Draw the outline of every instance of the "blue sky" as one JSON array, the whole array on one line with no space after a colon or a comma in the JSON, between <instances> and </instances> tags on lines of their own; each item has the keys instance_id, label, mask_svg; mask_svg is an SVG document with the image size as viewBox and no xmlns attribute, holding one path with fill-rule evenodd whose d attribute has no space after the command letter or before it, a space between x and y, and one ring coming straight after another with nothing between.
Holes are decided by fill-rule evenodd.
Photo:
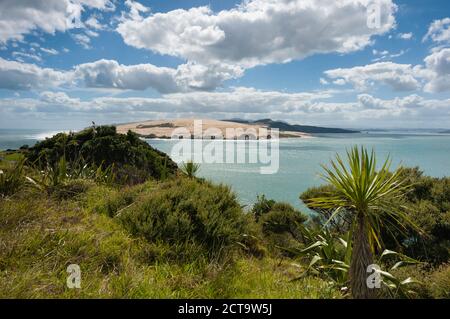
<instances>
[{"instance_id":1,"label":"blue sky","mask_svg":"<svg viewBox=\"0 0 450 319\"><path fill-rule=\"evenodd\" d=\"M75 129L85 127L93 120L99 123L114 123L148 119L184 117L225 118L235 117L253 119L268 117L303 124L363 128L367 127L450 128L450 2L443 0L420 1L392 0L348 0L330 1L320 0L178 1L149 0L145 1L83 0L2 0L0 7L0 128L34 128ZM380 21L375 27L367 24L372 16Z\"/></svg>"}]
</instances>

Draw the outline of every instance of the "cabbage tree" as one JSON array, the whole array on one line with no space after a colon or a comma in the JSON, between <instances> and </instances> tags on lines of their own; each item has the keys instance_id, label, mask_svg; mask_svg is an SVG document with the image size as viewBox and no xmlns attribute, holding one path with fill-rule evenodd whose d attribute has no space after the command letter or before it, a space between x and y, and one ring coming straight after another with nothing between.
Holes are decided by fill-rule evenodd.
<instances>
[{"instance_id":1,"label":"cabbage tree","mask_svg":"<svg viewBox=\"0 0 450 319\"><path fill-rule=\"evenodd\" d=\"M377 291L368 287L366 281L368 276L367 267L374 263L374 253L377 246L381 248L380 230L388 223L404 226L408 225L415 226L405 213L389 205L389 200L403 196L409 187L400 176L400 169L390 173L391 159L388 157L381 167L377 167L377 163L374 151L369 153L364 147L353 147L347 154L346 162L338 155L331 161L330 167L322 166L325 172L322 176L326 182L332 185L335 189L335 193L319 198L311 198L307 203L310 208L333 209L334 212L330 219L337 217L341 214L350 215L353 229L353 243L349 274L350 292L353 298L363 299L376 298Z\"/></svg>"}]
</instances>

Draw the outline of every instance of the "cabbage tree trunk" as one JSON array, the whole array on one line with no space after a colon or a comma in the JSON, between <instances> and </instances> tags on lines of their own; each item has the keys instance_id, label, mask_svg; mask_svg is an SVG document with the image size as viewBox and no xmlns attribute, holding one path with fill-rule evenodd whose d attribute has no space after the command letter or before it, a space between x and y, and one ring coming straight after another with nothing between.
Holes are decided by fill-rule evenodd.
<instances>
[{"instance_id":1,"label":"cabbage tree trunk","mask_svg":"<svg viewBox=\"0 0 450 319\"><path fill-rule=\"evenodd\" d=\"M377 293L376 289L370 289L367 285L367 278L370 274L367 271L367 267L373 263L373 255L370 247L368 233L367 220L364 213L358 213L356 228L353 235L353 247L352 256L349 273L350 287L350 292L353 299L372 299L377 297Z\"/></svg>"}]
</instances>

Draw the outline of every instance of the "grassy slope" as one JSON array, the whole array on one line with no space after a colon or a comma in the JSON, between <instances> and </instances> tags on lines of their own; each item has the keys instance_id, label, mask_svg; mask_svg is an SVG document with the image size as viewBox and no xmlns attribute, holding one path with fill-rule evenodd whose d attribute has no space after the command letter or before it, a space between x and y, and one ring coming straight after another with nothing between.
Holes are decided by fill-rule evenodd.
<instances>
[{"instance_id":1,"label":"grassy slope","mask_svg":"<svg viewBox=\"0 0 450 319\"><path fill-rule=\"evenodd\" d=\"M9 161L18 161L22 159L23 157L23 155L19 152L9 152L3 151L5 152L0 152L0 160Z\"/></svg>"},{"instance_id":2,"label":"grassy slope","mask_svg":"<svg viewBox=\"0 0 450 319\"><path fill-rule=\"evenodd\" d=\"M340 294L323 280L310 277L294 282L288 280L299 273L289 260L259 259L239 255L234 260L221 265L210 263L202 259L191 262L175 262L166 257L170 253L166 245L147 242L139 238L133 238L116 219L108 217L108 210L119 210L123 207L111 205L111 199L125 192L104 186L92 185L87 192L68 200L59 200L34 191L22 192L6 200L0 200L0 298L65 298L69 297L132 298L339 298ZM67 266L73 263L79 264L82 272L82 290L66 288ZM151 182L128 190L135 195L151 193L157 182Z\"/></svg>"}]
</instances>

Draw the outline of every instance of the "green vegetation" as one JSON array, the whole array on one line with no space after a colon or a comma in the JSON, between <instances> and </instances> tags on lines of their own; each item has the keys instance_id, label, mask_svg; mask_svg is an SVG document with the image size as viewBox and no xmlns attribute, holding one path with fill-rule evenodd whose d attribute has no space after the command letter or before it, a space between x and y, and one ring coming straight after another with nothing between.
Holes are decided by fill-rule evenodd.
<instances>
[{"instance_id":1,"label":"green vegetation","mask_svg":"<svg viewBox=\"0 0 450 319\"><path fill-rule=\"evenodd\" d=\"M308 199L307 203L313 208L329 209L334 210L333 216L343 213L350 218L351 228L353 236L353 248L349 271L350 291L353 298L374 298L377 290L369 288L366 283L368 265L374 264L374 252L377 247L381 248L380 236L381 230L388 220L392 219L399 223L414 225L405 213L387 204L387 199L398 198L404 195L407 185L399 178L402 171L398 170L391 175L390 170L390 162L388 158L378 171L374 151L369 155L366 149L356 147L347 153L347 164L337 154L336 161L331 162L331 169L324 167L325 172L324 179L336 189L334 195Z\"/></svg>"},{"instance_id":2,"label":"green vegetation","mask_svg":"<svg viewBox=\"0 0 450 319\"><path fill-rule=\"evenodd\" d=\"M245 213L228 187L193 178L172 175L162 180L151 178L137 185L121 185L112 180L101 179L93 163L80 171L78 156L72 159L65 153L59 159L40 167L30 163L33 157L28 154L28 161L22 166L10 161L0 163L5 174L15 176L19 186L4 196L0 201L0 298L92 298L97 297L134 298L339 298L342 294L321 278L310 277L291 283L298 270L288 259L267 255L260 224L256 223L252 214ZM79 264L82 272L81 289L70 289L66 287L67 267L71 264ZM271 218L274 223L285 219ZM100 163L106 163L105 158L99 158ZM52 148L44 153L54 153ZM289 210L281 204L280 209Z\"/></svg>"},{"instance_id":3,"label":"green vegetation","mask_svg":"<svg viewBox=\"0 0 450 319\"><path fill-rule=\"evenodd\" d=\"M419 260L428 262L435 266L444 263L450 259L450 178L434 178L426 176L417 168L402 168L399 176L407 185L411 185L403 198L397 198L388 201L387 205L403 211L417 227L407 227L400 231L399 226L392 219L392 223L382 230L380 240L387 249L398 251ZM336 192L334 187L327 185L322 187L312 188L300 196L304 202L308 203L311 198L326 196L334 196ZM348 230L350 225L348 217L342 214L337 218L330 220L329 225L336 233L343 233ZM334 209L314 208L317 214L314 219L319 224L325 223L333 215ZM419 233L416 228L421 229Z\"/></svg>"},{"instance_id":4,"label":"green vegetation","mask_svg":"<svg viewBox=\"0 0 450 319\"><path fill-rule=\"evenodd\" d=\"M12 195L18 191L21 188L25 181L24 176L24 160L22 159L17 162L9 162L5 165L4 170L0 169L0 196L4 197L5 196Z\"/></svg>"},{"instance_id":5,"label":"green vegetation","mask_svg":"<svg viewBox=\"0 0 450 319\"><path fill-rule=\"evenodd\" d=\"M341 237L332 234L328 229L320 228L309 228L303 227L302 232L304 239L309 245L305 248L297 249L296 254L300 259L309 263L306 271L298 278L302 278L309 274L323 276L330 279L336 287L341 287L341 291L346 295L350 296L347 285L350 279L349 274L353 251L352 232L348 232ZM390 266L390 272L380 269L380 289L377 294L381 297L404 298L409 298L417 296L417 292L413 288L419 282L410 277L402 279L392 274L393 271L405 266L415 264L419 264L419 262L401 254L386 249L375 261L375 264L387 266L385 262L387 258L395 256L399 260L392 266Z\"/></svg>"},{"instance_id":6,"label":"green vegetation","mask_svg":"<svg viewBox=\"0 0 450 319\"><path fill-rule=\"evenodd\" d=\"M181 168L180 168L183 174L184 174L190 178L194 178L200 169L200 164L195 163L191 161L187 161L189 162L182 163Z\"/></svg>"},{"instance_id":7,"label":"green vegetation","mask_svg":"<svg viewBox=\"0 0 450 319\"><path fill-rule=\"evenodd\" d=\"M186 216L182 227L188 225L183 239L172 238L171 229L177 230L176 220L171 219L171 225L158 224L148 229L139 218L145 216L149 207L169 195L171 188L193 187L211 192L203 204L219 207L230 205L229 214L242 220L246 218L230 194L221 197L224 188L186 179L163 182L149 181L144 184L123 189L92 183L76 196L65 199L44 195L35 188L0 202L0 237L4 247L0 252L0 298L91 298L96 297L121 298L337 298L341 295L325 281L319 278L309 278L293 283L289 282L298 270L287 261L281 262L268 257L263 259L257 258L247 247L246 237L239 232L245 229L231 229L232 224L242 228L244 224L217 215L217 221L205 226L204 236L213 238L213 242L200 242L197 232L196 218L211 207L205 206L199 211L190 206L194 197L186 196L179 205L185 211L178 214ZM78 290L66 288L67 266L74 263L79 264L82 272L82 288ZM216 253L223 251L221 259L209 251ZM217 203L212 199L222 199L222 203ZM156 221L159 216L151 214L152 218ZM195 212L191 218L187 212ZM160 213L169 213L161 208ZM130 231L134 227L140 231Z\"/></svg>"},{"instance_id":8,"label":"green vegetation","mask_svg":"<svg viewBox=\"0 0 450 319\"><path fill-rule=\"evenodd\" d=\"M70 193L83 185L85 181L89 181L101 183L111 184L115 182L115 174L113 165L104 169L101 165L96 168L95 164L89 165L78 162L68 162L63 155L54 166L47 165L43 170L36 170L30 176L26 176L26 180L33 186L50 194L55 193L63 194L65 193L70 196Z\"/></svg>"},{"instance_id":9,"label":"green vegetation","mask_svg":"<svg viewBox=\"0 0 450 319\"><path fill-rule=\"evenodd\" d=\"M182 178L162 183L153 194L141 197L139 201L134 201L135 205L121 212L119 219L127 230L135 236L141 236L151 242L161 242L180 248L180 253L176 257L183 258L196 259L197 255L191 252L198 251L210 259L228 256L238 243L243 241L250 231L248 227L251 223L244 214L233 193L226 187L221 185L215 186L207 182L186 179Z\"/></svg>"},{"instance_id":10,"label":"green vegetation","mask_svg":"<svg viewBox=\"0 0 450 319\"><path fill-rule=\"evenodd\" d=\"M353 256L359 253L355 245L354 208L338 191L335 184L307 191L302 197L318 214L312 219L289 205L260 196L251 210L245 211L229 187L215 184L177 170L166 156L143 146L131 135L118 135L113 128L93 128L82 132L56 136L31 149L24 148L17 153L0 153L0 191L0 298L276 298L349 298L349 284ZM371 200L371 213L377 212L378 224L371 224L380 243L389 250L381 250L375 241L369 242L374 261L382 267L383 288L378 296L393 298L447 298L450 285L450 268L448 264L448 233L449 183L444 179L432 179L422 176L418 170L404 170L389 174L387 165L377 173L371 165L362 165L365 177L355 178L361 186L375 176L384 195L388 186L400 179L405 185L413 184L406 196L378 196L377 200L386 200L388 207ZM415 227L404 227L400 232L395 222L384 222L394 215L385 213L386 207L394 208L417 222L423 231L419 233ZM81 266L81 289L70 289L66 286L67 268L71 263ZM136 167L144 180L136 179L134 170L117 170L131 163L142 163ZM427 240L432 240L435 251L440 255L427 256ZM133 145L130 157L120 155L127 147L121 143ZM365 164L375 163L364 151L360 160ZM324 198L331 198L343 209L336 211ZM85 144L91 142L104 150L98 153ZM416 249L419 237L424 248ZM406 203L414 206L415 210L406 210ZM420 216L419 209L428 211ZM308 199L321 197L321 201Z\"/></svg>"},{"instance_id":11,"label":"green vegetation","mask_svg":"<svg viewBox=\"0 0 450 319\"><path fill-rule=\"evenodd\" d=\"M294 208L289 204L267 199L264 195L256 197L258 198L252 209L251 212L257 225L258 225L264 239L264 243L271 252L272 255L287 256L287 257L291 256L289 249L294 248L299 246L299 240L302 236L300 226L307 221L308 217Z\"/></svg>"},{"instance_id":12,"label":"green vegetation","mask_svg":"<svg viewBox=\"0 0 450 319\"><path fill-rule=\"evenodd\" d=\"M366 221L368 238L373 237L369 243L368 254L376 257L375 262L391 270L383 272L383 283L388 289L387 293L394 293L395 297L441 298L444 294L440 291L450 288L446 279L450 274L450 269L443 263L448 263L450 248L449 239L450 221L448 217L450 198L450 178L439 179L424 176L417 168L413 169L401 168L394 173L388 173L389 161L378 171L367 169L374 160L374 155L369 156L365 151L358 155L355 148L349 155L350 171L345 168L341 159L332 164L334 171L326 169L329 185L311 189L301 195L301 199L318 214L313 218L313 224L326 227L333 235L335 241L339 238L355 231L355 222L354 215L359 206L353 204L370 190L370 195L374 197L377 184L381 186L381 195L376 196L374 202L367 206L374 216L368 215L370 219ZM428 280L436 275L443 278L439 284ZM368 183L370 174L376 176L376 182ZM354 174L355 170L361 172L373 172L368 175ZM354 233L353 241L360 240ZM345 197L354 199L345 203ZM371 187L359 187L366 185ZM369 232L370 227L374 230Z\"/></svg>"},{"instance_id":13,"label":"green vegetation","mask_svg":"<svg viewBox=\"0 0 450 319\"><path fill-rule=\"evenodd\" d=\"M417 168L404 168L401 172L402 178L411 186L402 201L390 202L390 204L404 210L409 217L422 232L418 232L415 228L408 228L402 232L395 232L396 227L392 227L387 231L382 232L381 237L382 242L390 249L402 249L404 253L412 256L417 259L428 260L436 264L442 263L448 260L450 255L450 248L449 237L450 225L448 205L450 205L450 178L434 178L426 176ZM311 198L334 194L335 190L329 186L321 186L323 187L313 188L302 194L301 198L306 202ZM315 218L316 223L321 223L332 215L332 210L313 208L318 214ZM340 220L333 220L329 223L332 228L338 232L341 232L347 228L348 224L344 217Z\"/></svg>"},{"instance_id":14,"label":"green vegetation","mask_svg":"<svg viewBox=\"0 0 450 319\"><path fill-rule=\"evenodd\" d=\"M83 163L90 166L101 167L110 167L114 164L114 173L118 182L129 184L137 184L143 182L149 178L164 179L169 175L173 175L177 169L177 165L165 154L153 148L145 142L139 139L138 135L130 131L125 135L117 134L115 126L101 126L89 128L77 133L60 133L37 144L25 153L29 163L32 163L40 168L44 168L48 166L55 167L61 158L65 158L68 163Z\"/></svg>"}]
</instances>

